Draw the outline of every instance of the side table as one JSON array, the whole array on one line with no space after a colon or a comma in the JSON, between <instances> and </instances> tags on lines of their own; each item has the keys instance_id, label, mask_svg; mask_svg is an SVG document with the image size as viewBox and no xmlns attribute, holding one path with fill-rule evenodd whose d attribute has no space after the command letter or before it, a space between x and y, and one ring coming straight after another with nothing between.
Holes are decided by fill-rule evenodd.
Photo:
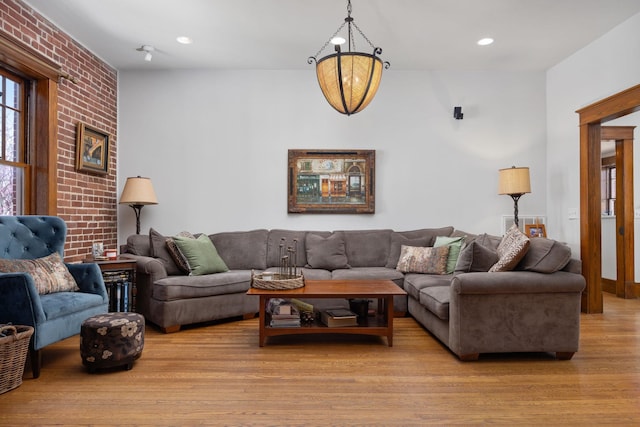
<instances>
[{"instance_id":1,"label":"side table","mask_svg":"<svg viewBox=\"0 0 640 427\"><path fill-rule=\"evenodd\" d=\"M122 258L110 259L95 259L90 257L83 260L84 263L96 263L99 267L102 273L109 297L109 311L116 312L126 312L130 311L135 312L136 306L136 296L137 292L136 285L136 261L131 259Z\"/></svg>"}]
</instances>

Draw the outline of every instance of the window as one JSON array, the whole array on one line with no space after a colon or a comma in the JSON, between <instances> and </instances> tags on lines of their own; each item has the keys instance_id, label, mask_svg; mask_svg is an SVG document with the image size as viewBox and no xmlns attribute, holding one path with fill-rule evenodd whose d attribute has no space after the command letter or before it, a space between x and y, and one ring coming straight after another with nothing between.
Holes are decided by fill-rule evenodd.
<instances>
[{"instance_id":1,"label":"window","mask_svg":"<svg viewBox=\"0 0 640 427\"><path fill-rule=\"evenodd\" d=\"M22 78L0 68L0 215L16 215L23 214L27 211L30 189L28 184L30 174L27 156L26 120L27 113L25 100L27 83Z\"/></svg>"},{"instance_id":2,"label":"window","mask_svg":"<svg viewBox=\"0 0 640 427\"><path fill-rule=\"evenodd\" d=\"M615 215L616 187L616 176L615 157L612 162L606 160L608 159L603 159L603 164L601 170L601 211L602 215L611 216Z\"/></svg>"}]
</instances>

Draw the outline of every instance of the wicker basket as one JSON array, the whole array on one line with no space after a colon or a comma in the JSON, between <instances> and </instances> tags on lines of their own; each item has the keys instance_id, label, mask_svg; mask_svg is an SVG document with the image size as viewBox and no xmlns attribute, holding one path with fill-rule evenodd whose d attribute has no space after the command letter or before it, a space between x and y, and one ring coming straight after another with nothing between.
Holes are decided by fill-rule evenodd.
<instances>
[{"instance_id":1,"label":"wicker basket","mask_svg":"<svg viewBox=\"0 0 640 427\"><path fill-rule=\"evenodd\" d=\"M21 385L29 346L30 338L35 330L31 326L9 325L0 325L0 333L7 335L0 338L0 394L7 392Z\"/></svg>"},{"instance_id":2,"label":"wicker basket","mask_svg":"<svg viewBox=\"0 0 640 427\"><path fill-rule=\"evenodd\" d=\"M266 290L283 290L300 288L304 286L304 278L302 274L298 275L284 275L276 273L264 273L256 274L252 273L251 287Z\"/></svg>"}]
</instances>

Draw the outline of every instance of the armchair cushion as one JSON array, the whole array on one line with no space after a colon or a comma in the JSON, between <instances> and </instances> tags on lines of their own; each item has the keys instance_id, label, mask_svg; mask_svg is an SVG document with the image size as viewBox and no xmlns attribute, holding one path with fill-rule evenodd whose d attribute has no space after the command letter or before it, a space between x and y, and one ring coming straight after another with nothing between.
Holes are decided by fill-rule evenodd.
<instances>
[{"instance_id":1,"label":"armchair cushion","mask_svg":"<svg viewBox=\"0 0 640 427\"><path fill-rule=\"evenodd\" d=\"M34 259L0 259L0 271L5 272L24 272L31 275L37 290L40 295L59 292L79 291L79 287L66 266L63 262L58 252L54 252L45 257Z\"/></svg>"}]
</instances>

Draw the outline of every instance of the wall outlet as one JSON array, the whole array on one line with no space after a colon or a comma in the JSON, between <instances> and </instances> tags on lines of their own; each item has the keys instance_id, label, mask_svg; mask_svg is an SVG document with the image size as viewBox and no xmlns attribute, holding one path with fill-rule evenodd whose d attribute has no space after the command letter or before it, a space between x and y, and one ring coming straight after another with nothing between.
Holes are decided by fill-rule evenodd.
<instances>
[{"instance_id":1,"label":"wall outlet","mask_svg":"<svg viewBox=\"0 0 640 427\"><path fill-rule=\"evenodd\" d=\"M569 208L568 211L568 219L570 220L574 220L578 218L578 209L574 208Z\"/></svg>"}]
</instances>

